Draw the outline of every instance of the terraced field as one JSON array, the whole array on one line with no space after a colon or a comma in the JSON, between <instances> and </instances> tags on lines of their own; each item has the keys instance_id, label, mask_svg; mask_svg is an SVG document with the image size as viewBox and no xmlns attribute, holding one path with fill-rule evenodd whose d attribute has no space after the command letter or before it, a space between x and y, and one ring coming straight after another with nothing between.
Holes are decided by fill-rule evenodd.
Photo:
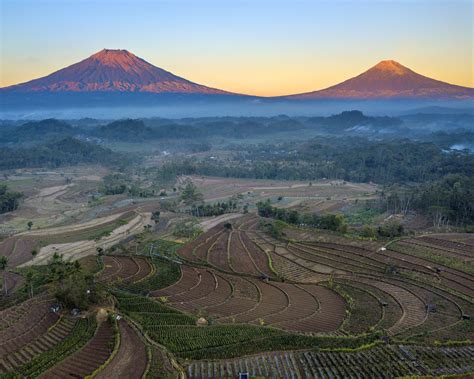
<instances>
[{"instance_id":1,"label":"terraced field","mask_svg":"<svg viewBox=\"0 0 474 379\"><path fill-rule=\"evenodd\" d=\"M43 334L37 337L31 336L31 342L23 346L19 349L15 351L11 351L7 354L4 354L1 359L1 365L0 370L5 372L14 370L31 361L37 356L50 350L62 340L68 337L68 336L76 325L76 321L74 319L66 317L62 317Z\"/></svg>"},{"instance_id":2,"label":"terraced field","mask_svg":"<svg viewBox=\"0 0 474 379\"><path fill-rule=\"evenodd\" d=\"M105 282L110 283L118 281L128 283L134 283L142 280L152 273L153 268L146 258L140 257L112 256L103 256L103 265L104 267L99 276L99 280Z\"/></svg>"},{"instance_id":3,"label":"terraced field","mask_svg":"<svg viewBox=\"0 0 474 379\"><path fill-rule=\"evenodd\" d=\"M54 378L85 377L94 373L110 356L113 350L115 343L115 336L113 326L109 322L105 321L99 325L97 330L93 337L85 346L50 369L39 377L47 379Z\"/></svg>"},{"instance_id":4,"label":"terraced field","mask_svg":"<svg viewBox=\"0 0 474 379\"><path fill-rule=\"evenodd\" d=\"M365 319L349 310L348 325L358 318L360 323L357 329L383 328L390 335L416 339L423 335L428 339L434 337L439 330L464 330L460 319L474 313L474 286L473 267L470 260L474 255L474 251L468 243L432 237L424 237L405 239L392 244L383 251L370 244L355 244L352 240L345 244L343 238L337 237L337 242L278 240L262 232L259 227L259 220L251 214L232 221L233 226L230 230L221 223L178 251L179 255L192 264L209 266L213 269L183 267L183 275L179 283L164 290L151 292L154 297L167 297L170 305L179 309L212 316L219 322L230 322L263 323L301 332L314 331L335 331L341 328L342 319L330 327L323 328L320 319L316 328L314 324L306 329L302 321L297 329L279 318L292 315L291 309L301 308L297 303L312 304L304 299L312 293L307 288L323 288L312 283L335 286L350 285L360 302L372 304ZM309 309L315 311L316 307L309 307L307 315L303 309L300 319L313 321ZM354 309L359 305L347 294L341 293ZM247 296L239 296L239 287L246 288ZM263 272L271 279L268 283L262 282ZM272 298L272 304L265 305L265 296ZM465 337L474 339L474 334L470 330ZM320 318L324 311L323 304L319 304ZM238 279L230 279L230 274L239 275ZM270 271L258 270L262 267L268 267ZM259 257L261 263L257 265L255 257ZM269 312L261 312L264 306ZM329 313L338 311L329 308Z\"/></svg>"},{"instance_id":5,"label":"terraced field","mask_svg":"<svg viewBox=\"0 0 474 379\"><path fill-rule=\"evenodd\" d=\"M146 346L135 330L124 320L120 320L118 324L120 336L120 345L117 353L106 367L96 377L100 379L127 378L141 378L145 371L148 360Z\"/></svg>"},{"instance_id":6,"label":"terraced field","mask_svg":"<svg viewBox=\"0 0 474 379\"><path fill-rule=\"evenodd\" d=\"M46 294L35 297L24 302L19 305L0 311L0 357L4 358L8 354L20 349L34 339L47 332L50 327L57 321L58 316L50 311L50 307L53 303L53 299Z\"/></svg>"},{"instance_id":7,"label":"terraced field","mask_svg":"<svg viewBox=\"0 0 474 379\"><path fill-rule=\"evenodd\" d=\"M53 313L50 308L55 301L47 291L0 311L0 374L10 379L20 374L30 377L57 378L94 376L100 378L159 377L163 373L170 377L207 378L236 377L243 372L267 378L392 378L396 376L465 374L474 371L474 328L471 317L474 313L473 247L471 238L457 235L412 237L388 243L385 250L379 249L380 244L362 243L339 236L333 240L287 239L285 235L277 239L264 232L259 219L252 213L238 218L223 219L188 244L162 240L151 242L142 249L147 255L108 254L84 261L84 268L93 272L100 286L108 290L107 309L123 316L116 322L96 318L93 311L85 317L73 317L68 312ZM7 283L14 292L24 291L26 281L21 275L8 272Z\"/></svg>"},{"instance_id":8,"label":"terraced field","mask_svg":"<svg viewBox=\"0 0 474 379\"><path fill-rule=\"evenodd\" d=\"M213 270L182 266L182 274L178 282L161 290L153 291L150 295L156 298L166 299L166 304L178 309L195 313L206 314L213 317L218 323L246 323L260 325L270 325L282 329L308 333L329 332L336 331L345 317L345 303L341 297L329 289L321 286L304 284L300 285L262 280L250 277L234 276L217 272Z\"/></svg>"},{"instance_id":9,"label":"terraced field","mask_svg":"<svg viewBox=\"0 0 474 379\"><path fill-rule=\"evenodd\" d=\"M193 362L187 365L188 378L201 378L238 377L239 373L248 373L252 376L290 379L299 378L391 378L412 375L449 375L466 373L474 371L474 351L473 347L451 348L434 348L412 345L390 345L365 351L353 352L314 352L310 351L290 352L273 352L229 360L217 361L201 361Z\"/></svg>"},{"instance_id":10,"label":"terraced field","mask_svg":"<svg viewBox=\"0 0 474 379\"><path fill-rule=\"evenodd\" d=\"M190 263L206 263L220 270L225 271L230 273L252 275L257 276L262 275L275 278L276 274L271 267L268 255L264 252L257 248L244 231L244 228L255 227L258 222L253 216L246 216L239 219L231 221L233 228L232 230L226 229L222 226L226 223L220 223L190 243L181 248L177 251L178 255Z\"/></svg>"},{"instance_id":11,"label":"terraced field","mask_svg":"<svg viewBox=\"0 0 474 379\"><path fill-rule=\"evenodd\" d=\"M0 254L8 257L10 266L21 266L46 264L55 252L62 254L67 258L76 259L95 254L97 246L105 249L114 245L127 238L143 231L143 226L150 223L150 212L137 213L130 211L128 212L121 212L80 224L34 230L20 233L0 242ZM38 254L33 258L31 250L37 250Z\"/></svg>"}]
</instances>

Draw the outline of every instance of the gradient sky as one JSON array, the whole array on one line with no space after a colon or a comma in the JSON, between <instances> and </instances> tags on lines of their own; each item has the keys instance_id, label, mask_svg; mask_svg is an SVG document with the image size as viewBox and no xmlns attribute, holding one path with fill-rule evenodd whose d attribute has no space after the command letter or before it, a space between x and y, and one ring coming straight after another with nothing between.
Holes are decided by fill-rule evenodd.
<instances>
[{"instance_id":1,"label":"gradient sky","mask_svg":"<svg viewBox=\"0 0 474 379\"><path fill-rule=\"evenodd\" d=\"M259 95L278 95L304 92L324 88L361 73L381 60L393 59L424 75L455 84L474 87L473 18L474 0L375 0L369 1L309 0L305 1L251 0L127 0L0 0L0 87L37 78L83 59L103 48L125 48L155 65L198 83L231 91Z\"/></svg>"}]
</instances>

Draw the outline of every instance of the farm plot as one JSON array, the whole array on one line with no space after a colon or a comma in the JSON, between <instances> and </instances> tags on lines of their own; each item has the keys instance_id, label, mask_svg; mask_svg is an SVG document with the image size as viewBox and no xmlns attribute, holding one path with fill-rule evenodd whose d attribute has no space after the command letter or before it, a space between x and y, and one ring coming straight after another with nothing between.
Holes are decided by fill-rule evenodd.
<instances>
[{"instance_id":1,"label":"farm plot","mask_svg":"<svg viewBox=\"0 0 474 379\"><path fill-rule=\"evenodd\" d=\"M0 312L0 358L12 352L17 350L39 336L47 332L48 328L53 325L58 318L58 316L50 311L50 307L54 301L46 294L42 294L35 297L24 302L19 305L8 308Z\"/></svg>"},{"instance_id":2,"label":"farm plot","mask_svg":"<svg viewBox=\"0 0 474 379\"><path fill-rule=\"evenodd\" d=\"M149 275L152 271L152 267L146 258L140 257L112 256L112 255L102 257L104 269L102 271L99 276L99 280L108 283L119 281L119 282L132 283L140 281Z\"/></svg>"},{"instance_id":3,"label":"farm plot","mask_svg":"<svg viewBox=\"0 0 474 379\"><path fill-rule=\"evenodd\" d=\"M181 271L179 265L175 262L156 256L152 256L151 258L135 257L138 261L142 263L145 261L149 265L150 269L149 273L145 275L143 268L141 271L140 279L134 278L134 282L129 282L113 283L120 289L133 293L147 295L154 289L164 288L178 281L181 277Z\"/></svg>"},{"instance_id":4,"label":"farm plot","mask_svg":"<svg viewBox=\"0 0 474 379\"><path fill-rule=\"evenodd\" d=\"M381 322L384 316L384 311L382 306L376 296L371 292L361 288L338 282L338 283L335 287L335 291L342 292L346 297L350 298L350 312L348 316L344 321L341 329L351 334L357 334L366 332L373 328L377 327Z\"/></svg>"},{"instance_id":5,"label":"farm plot","mask_svg":"<svg viewBox=\"0 0 474 379\"><path fill-rule=\"evenodd\" d=\"M272 238L257 232L251 231L252 232L247 232L248 236L261 251L268 255L272 263L272 269L281 277L295 282L310 283L316 283L322 281L328 280L332 271L326 267L298 258L286 249L286 245Z\"/></svg>"},{"instance_id":6,"label":"farm plot","mask_svg":"<svg viewBox=\"0 0 474 379\"><path fill-rule=\"evenodd\" d=\"M279 329L262 326L241 324L225 324L213 323L207 326L197 326L197 317L182 313L149 298L130 295L123 293L115 293L120 310L139 323L150 338L163 345L180 358L196 359L234 357L260 351L266 351L280 349L288 349L292 350L317 346L322 348L341 347L348 343L351 347L372 342L378 337L374 334L362 335L357 337L311 336L289 333Z\"/></svg>"},{"instance_id":7,"label":"farm plot","mask_svg":"<svg viewBox=\"0 0 474 379\"><path fill-rule=\"evenodd\" d=\"M392 345L354 352L314 352L310 351L292 352L272 352L228 360L212 361L196 361L187 365L187 373L189 378L237 377L240 373L247 372L252 376L287 378L289 379L302 378L389 378L413 375L434 375L467 374L473 370L474 352L472 348L466 347L459 347L453 348Z\"/></svg>"},{"instance_id":8,"label":"farm plot","mask_svg":"<svg viewBox=\"0 0 474 379\"><path fill-rule=\"evenodd\" d=\"M451 258L466 262L471 262L474 260L473 251L472 253L473 247L464 243L463 246L467 251L459 250L451 247L451 244L461 246L460 244L445 240L437 239L429 237L419 237L417 238L409 238L401 240L398 242L411 245L415 247L423 247L428 250L432 251L435 254L440 254L445 256ZM445 243L445 242L451 243L449 245Z\"/></svg>"},{"instance_id":9,"label":"farm plot","mask_svg":"<svg viewBox=\"0 0 474 379\"><path fill-rule=\"evenodd\" d=\"M403 312L400 319L391 327L387 330L390 334L394 335L403 331L420 325L426 321L427 316L427 311L426 304L416 293L395 284L377 279L373 280L369 279L359 278L357 280L374 287L389 295L396 300L401 307Z\"/></svg>"},{"instance_id":10,"label":"farm plot","mask_svg":"<svg viewBox=\"0 0 474 379\"><path fill-rule=\"evenodd\" d=\"M388 329L394 325L402 316L402 309L398 302L390 295L377 288L357 281L357 279L349 279L343 280L338 278L335 280L336 286L336 290L339 290L339 284L343 284L341 289L345 294L351 298L352 306L351 313L345 321L342 328L350 333L359 333L365 329L372 327L384 329Z\"/></svg>"},{"instance_id":11,"label":"farm plot","mask_svg":"<svg viewBox=\"0 0 474 379\"><path fill-rule=\"evenodd\" d=\"M141 378L146 368L148 358L146 348L143 342L132 327L124 320L120 320L118 324L120 335L120 346L115 356L107 365L95 378L102 379L129 378Z\"/></svg>"},{"instance_id":12,"label":"farm plot","mask_svg":"<svg viewBox=\"0 0 474 379\"><path fill-rule=\"evenodd\" d=\"M45 346L45 342L40 338L31 345L32 350L37 348L41 350L47 349L20 366L8 372L6 376L17 377L20 375L24 377L37 377L42 373L79 349L91 339L96 329L96 324L94 318L81 318L76 320L73 328L67 336L50 346ZM27 349L30 354L29 345L24 348L18 353L24 353ZM33 353L37 352L34 350Z\"/></svg>"},{"instance_id":13,"label":"farm plot","mask_svg":"<svg viewBox=\"0 0 474 379\"><path fill-rule=\"evenodd\" d=\"M433 234L432 237L435 238L446 240L454 242L461 243L468 246L474 247L474 236L470 233L446 233L444 234Z\"/></svg>"},{"instance_id":14,"label":"farm plot","mask_svg":"<svg viewBox=\"0 0 474 379\"><path fill-rule=\"evenodd\" d=\"M96 240L84 240L75 242L49 245L41 248L38 254L34 259L20 265L22 267L35 264L37 265L46 264L55 253L61 254L67 259L77 260L86 256L96 254L96 249L99 248L106 249L111 247L125 239L144 230L144 226L151 223L151 213L139 213L127 223L122 224L106 235Z\"/></svg>"},{"instance_id":15,"label":"farm plot","mask_svg":"<svg viewBox=\"0 0 474 379\"><path fill-rule=\"evenodd\" d=\"M325 268L330 268L333 279L344 278L351 281L352 286L369 286L369 292L360 292L354 308L356 310L369 300L380 311L380 304L384 304L383 315L380 321L380 327L387 329L389 333L407 337L416 334L416 330L426 335L448 326L456 324L462 315L471 313L471 306L464 304L462 309L460 303L464 300L449 292L454 290L468 296L472 296L474 284L468 274L439 264L436 267L443 272L437 273L432 262L390 250L383 252L375 252L358 246L324 242L290 242L285 245L278 241L257 231L253 233L255 242L271 252L274 266L281 275L289 279L301 281L305 280L291 272L283 271L278 264L278 259L287 261L287 266L295 267L299 265L303 270L311 270L316 273ZM426 310L429 306L434 311L428 314ZM375 299L370 292L379 293ZM364 329L371 326L366 322ZM379 325L374 319L374 327ZM393 269L396 274L389 274ZM359 330L352 327L348 330ZM360 311L360 317L365 316Z\"/></svg>"},{"instance_id":16,"label":"farm plot","mask_svg":"<svg viewBox=\"0 0 474 379\"><path fill-rule=\"evenodd\" d=\"M58 322L53 325L43 334L35 338L31 335L31 342L25 345L18 350L9 353L0 357L0 372L13 371L33 360L35 357L52 349L60 342L68 337L68 336L76 325L76 320L66 317L62 317Z\"/></svg>"},{"instance_id":17,"label":"farm plot","mask_svg":"<svg viewBox=\"0 0 474 379\"><path fill-rule=\"evenodd\" d=\"M220 223L201 235L196 239L177 250L178 255L190 263L208 264L218 269L230 273L234 273L258 276L264 275L273 278L275 274L271 268L268 255L262 250L257 247L254 243L247 235L245 231L240 228L254 222L253 218L248 216L244 216L233 221L234 230L229 230L224 227L224 223Z\"/></svg>"},{"instance_id":18,"label":"farm plot","mask_svg":"<svg viewBox=\"0 0 474 379\"><path fill-rule=\"evenodd\" d=\"M261 325L268 325L287 330L308 333L329 332L337 330L345 316L345 303L336 293L324 287L313 285L298 285L276 282L268 282L251 278L247 278L225 274L221 274L208 270L183 266L181 280L166 288L151 292L151 296L165 299L167 304L178 309L199 314L209 314L219 323L247 323Z\"/></svg>"},{"instance_id":19,"label":"farm plot","mask_svg":"<svg viewBox=\"0 0 474 379\"><path fill-rule=\"evenodd\" d=\"M136 215L132 212L122 212L110 216L96 219L86 223L58 227L34 230L20 233L0 243L0 252L9 257L11 266L16 266L32 259L31 252L33 249L40 250L40 248L48 245L73 243L88 240L97 240L111 234L116 229L132 220Z\"/></svg>"},{"instance_id":20,"label":"farm plot","mask_svg":"<svg viewBox=\"0 0 474 379\"><path fill-rule=\"evenodd\" d=\"M386 272L386 264L380 262L372 258L370 252L360 248L355 248L351 246L322 243L301 244L303 243L290 243L289 246L295 254L304 255L305 259L311 259L311 255L318 260L326 260L328 267L339 268L350 272L363 273L361 272L380 273Z\"/></svg>"},{"instance_id":21,"label":"farm plot","mask_svg":"<svg viewBox=\"0 0 474 379\"><path fill-rule=\"evenodd\" d=\"M474 259L474 250L472 246L458 241L449 241L451 240L435 237L424 236L417 238L420 240L434 246L442 248L446 250L455 252L457 254L469 257Z\"/></svg>"},{"instance_id":22,"label":"farm plot","mask_svg":"<svg viewBox=\"0 0 474 379\"><path fill-rule=\"evenodd\" d=\"M390 246L390 250L386 251L385 255L399 266L407 268L415 269L418 271L427 273L438 280L444 286L455 290L474 299L474 277L469 274L469 271L474 272L474 266L468 263L464 263L451 259L447 259L441 255L432 253L424 247L414 246L400 242Z\"/></svg>"},{"instance_id":23,"label":"farm plot","mask_svg":"<svg viewBox=\"0 0 474 379\"><path fill-rule=\"evenodd\" d=\"M68 357L44 373L41 377L46 379L53 378L84 377L91 374L103 364L109 357L113 350L115 343L115 337L114 326L107 321L103 321L98 327L97 331L94 336L85 346Z\"/></svg>"},{"instance_id":24,"label":"farm plot","mask_svg":"<svg viewBox=\"0 0 474 379\"><path fill-rule=\"evenodd\" d=\"M414 276L418 281L433 285L439 286L472 298L474 294L474 281L469 273L470 267L469 263L463 265L455 260L432 252L423 247L406 244L403 240L390 245L389 249L385 251L374 252L355 246L318 242L290 243L289 246L294 246L317 255L321 258L334 260L339 263L339 267L343 268L347 265L352 268L351 272L357 275L387 276L391 269L411 277Z\"/></svg>"},{"instance_id":25,"label":"farm plot","mask_svg":"<svg viewBox=\"0 0 474 379\"><path fill-rule=\"evenodd\" d=\"M322 201L331 198L329 206L333 206L338 202L344 202L356 199L368 199L374 196L377 187L371 184L355 183L350 183L333 180L323 180L310 182L298 181L285 181L250 179L224 178L200 176L187 176L179 178L178 183L184 183L185 180L191 180L200 190L204 195L205 200L210 201L221 200L235 195L242 194L252 201L259 201L268 198L276 198L281 196L286 198L290 198L292 206L304 201L309 207L314 203L318 204ZM321 206L315 205L315 210L320 210Z\"/></svg>"}]
</instances>

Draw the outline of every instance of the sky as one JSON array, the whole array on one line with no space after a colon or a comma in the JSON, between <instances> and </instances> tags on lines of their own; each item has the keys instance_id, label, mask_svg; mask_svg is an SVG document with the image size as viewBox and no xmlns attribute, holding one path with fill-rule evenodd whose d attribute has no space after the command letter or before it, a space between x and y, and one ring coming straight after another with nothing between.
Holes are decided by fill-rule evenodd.
<instances>
[{"instance_id":1,"label":"sky","mask_svg":"<svg viewBox=\"0 0 474 379\"><path fill-rule=\"evenodd\" d=\"M393 59L421 74L454 84L474 87L474 52L473 46L474 0L279 0L99 0L0 0L0 87L37 78L84 59L103 48L127 50L155 65L198 83L234 92L266 96L306 92L328 87L361 73L382 60Z\"/></svg>"}]
</instances>

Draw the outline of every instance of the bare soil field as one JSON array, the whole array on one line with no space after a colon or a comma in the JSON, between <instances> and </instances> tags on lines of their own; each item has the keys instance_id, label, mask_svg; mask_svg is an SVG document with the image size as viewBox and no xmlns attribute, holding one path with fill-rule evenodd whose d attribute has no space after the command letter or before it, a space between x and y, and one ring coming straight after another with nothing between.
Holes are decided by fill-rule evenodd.
<instances>
[{"instance_id":1,"label":"bare soil field","mask_svg":"<svg viewBox=\"0 0 474 379\"><path fill-rule=\"evenodd\" d=\"M65 259L69 259L76 260L84 257L88 255L92 255L97 253L97 248L107 249L115 245L121 241L127 238L143 231L145 226L152 222L150 213L140 213L128 222L116 228L106 235L97 240L84 240L73 242L48 245L41 248L35 258L22 263L21 266L46 264L55 253L62 254Z\"/></svg>"},{"instance_id":2,"label":"bare soil field","mask_svg":"<svg viewBox=\"0 0 474 379\"><path fill-rule=\"evenodd\" d=\"M222 178L199 176L187 176L179 178L178 183L181 184L190 179L203 194L206 201L216 201L240 194L247 200L253 203L270 198L284 197L282 206L302 206L306 209L315 211L319 209L336 210L340 208L346 203L360 199L371 199L375 198L376 185L370 184L325 180L309 182L262 180L248 179Z\"/></svg>"},{"instance_id":3,"label":"bare soil field","mask_svg":"<svg viewBox=\"0 0 474 379\"><path fill-rule=\"evenodd\" d=\"M34 228L47 227L60 224L76 222L87 209L90 196L97 192L99 182L106 172L103 168L95 167L75 167L52 171L30 170L17 170L15 174L9 175L5 182L10 189L22 192L25 196L24 200L16 211L0 215L0 228L9 229L18 231L26 230L28 221L33 221Z\"/></svg>"}]
</instances>

